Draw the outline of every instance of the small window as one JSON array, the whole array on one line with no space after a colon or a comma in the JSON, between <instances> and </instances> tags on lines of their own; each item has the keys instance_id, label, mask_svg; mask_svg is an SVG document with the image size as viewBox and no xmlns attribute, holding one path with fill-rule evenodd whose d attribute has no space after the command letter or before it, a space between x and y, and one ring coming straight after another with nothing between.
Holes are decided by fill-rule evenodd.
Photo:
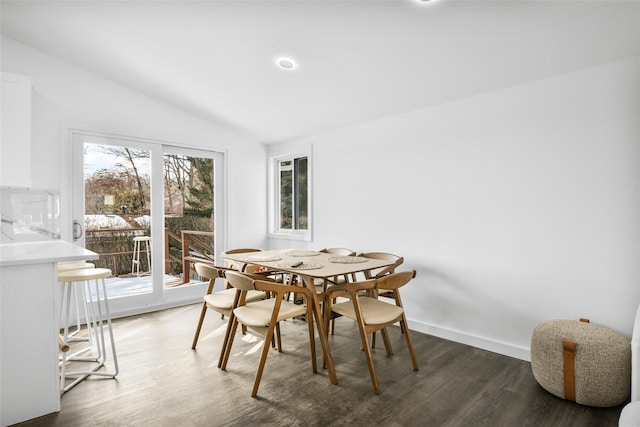
<instances>
[{"instance_id":1,"label":"small window","mask_svg":"<svg viewBox=\"0 0 640 427\"><path fill-rule=\"evenodd\" d=\"M310 240L310 203L309 190L310 186L309 155L296 155L274 158L272 163L273 171L273 189L271 199L271 213L272 217L270 231L271 237L277 237Z\"/></svg>"},{"instance_id":2,"label":"small window","mask_svg":"<svg viewBox=\"0 0 640 427\"><path fill-rule=\"evenodd\" d=\"M308 201L307 170L307 158L303 157L279 162L280 213L280 217L279 221L281 229L290 230L308 230Z\"/></svg>"}]
</instances>

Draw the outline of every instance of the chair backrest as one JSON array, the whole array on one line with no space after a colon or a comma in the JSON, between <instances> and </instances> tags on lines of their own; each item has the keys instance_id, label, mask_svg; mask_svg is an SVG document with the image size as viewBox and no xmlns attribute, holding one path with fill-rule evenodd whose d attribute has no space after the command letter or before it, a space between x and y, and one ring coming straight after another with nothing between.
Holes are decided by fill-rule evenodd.
<instances>
[{"instance_id":1,"label":"chair backrest","mask_svg":"<svg viewBox=\"0 0 640 427\"><path fill-rule=\"evenodd\" d=\"M319 252L332 254L340 256L353 256L357 253L354 253L356 252L346 248L326 248L319 251Z\"/></svg>"},{"instance_id":2,"label":"chair backrest","mask_svg":"<svg viewBox=\"0 0 640 427\"><path fill-rule=\"evenodd\" d=\"M369 291L376 288L376 279L369 279L368 280L346 283L329 287L327 290L327 295L326 299L329 306L331 305L331 300L344 295L348 295L352 301L356 301L360 294L360 291Z\"/></svg>"},{"instance_id":3,"label":"chair backrest","mask_svg":"<svg viewBox=\"0 0 640 427\"><path fill-rule=\"evenodd\" d=\"M227 267L236 270L241 271L245 270L249 272L253 272L258 271L259 267L257 266L246 265L246 264L228 260L225 261ZM237 249L233 249L225 251L223 255L227 254L231 255L232 254L246 253L253 252L259 252L263 249L251 248L239 248Z\"/></svg>"},{"instance_id":4,"label":"chair backrest","mask_svg":"<svg viewBox=\"0 0 640 427\"><path fill-rule=\"evenodd\" d=\"M255 289L254 284L254 278L250 275L231 270L225 271L225 276L229 285L241 291L247 291Z\"/></svg>"},{"instance_id":5,"label":"chair backrest","mask_svg":"<svg viewBox=\"0 0 640 427\"><path fill-rule=\"evenodd\" d=\"M266 279L264 276L254 275L247 275L247 277L258 277L254 280L253 287L257 290L275 294L281 298L290 293L293 292L304 295L310 305L311 292L306 287L290 285Z\"/></svg>"},{"instance_id":6,"label":"chair backrest","mask_svg":"<svg viewBox=\"0 0 640 427\"><path fill-rule=\"evenodd\" d=\"M408 271L397 272L388 274L376 279L376 284L377 292L382 296L393 298L397 306L403 307L402 301L399 292L399 288L409 283L416 275L416 270L410 270Z\"/></svg>"},{"instance_id":7,"label":"chair backrest","mask_svg":"<svg viewBox=\"0 0 640 427\"><path fill-rule=\"evenodd\" d=\"M200 263L196 263L194 266L197 274L204 278L208 280L214 280L218 278L224 278L224 271L229 269L225 267L214 266L210 264Z\"/></svg>"},{"instance_id":8,"label":"chair backrest","mask_svg":"<svg viewBox=\"0 0 640 427\"><path fill-rule=\"evenodd\" d=\"M359 255L368 258L382 260L393 262L393 264L389 266L382 268L378 269L366 270L364 272L366 279L376 279L388 274L394 273L396 268L404 262L403 257L389 253L381 252L366 252Z\"/></svg>"},{"instance_id":9,"label":"chair backrest","mask_svg":"<svg viewBox=\"0 0 640 427\"><path fill-rule=\"evenodd\" d=\"M223 253L228 254L234 254L243 253L254 252L258 252L262 251L262 249L252 248L237 248L239 249L234 249L228 250Z\"/></svg>"},{"instance_id":10,"label":"chair backrest","mask_svg":"<svg viewBox=\"0 0 640 427\"><path fill-rule=\"evenodd\" d=\"M416 271L414 270L392 273L376 279L378 289L387 290L396 290L410 282L416 275Z\"/></svg>"}]
</instances>

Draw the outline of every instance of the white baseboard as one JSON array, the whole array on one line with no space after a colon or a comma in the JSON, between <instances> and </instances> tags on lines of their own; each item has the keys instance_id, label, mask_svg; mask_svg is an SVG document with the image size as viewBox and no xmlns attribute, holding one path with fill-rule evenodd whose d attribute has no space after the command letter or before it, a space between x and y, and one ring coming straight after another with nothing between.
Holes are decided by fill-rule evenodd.
<instances>
[{"instance_id":1,"label":"white baseboard","mask_svg":"<svg viewBox=\"0 0 640 427\"><path fill-rule=\"evenodd\" d=\"M469 334L464 332L445 328L413 320L408 319L409 327L412 330L468 345L485 350L530 362L530 348L527 348L493 340L488 338Z\"/></svg>"}]
</instances>

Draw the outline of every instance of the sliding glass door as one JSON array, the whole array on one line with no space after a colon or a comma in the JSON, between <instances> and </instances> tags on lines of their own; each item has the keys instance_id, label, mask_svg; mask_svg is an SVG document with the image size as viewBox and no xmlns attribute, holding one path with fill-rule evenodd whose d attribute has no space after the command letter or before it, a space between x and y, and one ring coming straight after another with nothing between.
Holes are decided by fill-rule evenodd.
<instances>
[{"instance_id":1,"label":"sliding glass door","mask_svg":"<svg viewBox=\"0 0 640 427\"><path fill-rule=\"evenodd\" d=\"M217 249L223 237L223 157L220 153L176 147L136 139L76 132L72 136L73 166L73 232L76 242L101 255L95 266L111 269L113 277L107 283L113 311L117 314L129 314L199 300L204 292L204 285L193 272L193 264L199 260L215 262Z\"/></svg>"}]
</instances>

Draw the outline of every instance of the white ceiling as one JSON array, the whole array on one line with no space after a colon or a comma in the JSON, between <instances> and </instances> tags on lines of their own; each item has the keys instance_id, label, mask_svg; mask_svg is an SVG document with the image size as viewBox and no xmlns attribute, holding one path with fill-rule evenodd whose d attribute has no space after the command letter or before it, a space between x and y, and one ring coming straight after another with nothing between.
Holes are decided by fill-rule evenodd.
<instances>
[{"instance_id":1,"label":"white ceiling","mask_svg":"<svg viewBox=\"0 0 640 427\"><path fill-rule=\"evenodd\" d=\"M549 76L630 57L640 56L640 1L445 0L422 2L415 0L355 0L113 1L1 1L2 34L89 70L266 143L285 141L410 111ZM275 58L285 55L295 59L300 67L292 72L276 68Z\"/></svg>"}]
</instances>

